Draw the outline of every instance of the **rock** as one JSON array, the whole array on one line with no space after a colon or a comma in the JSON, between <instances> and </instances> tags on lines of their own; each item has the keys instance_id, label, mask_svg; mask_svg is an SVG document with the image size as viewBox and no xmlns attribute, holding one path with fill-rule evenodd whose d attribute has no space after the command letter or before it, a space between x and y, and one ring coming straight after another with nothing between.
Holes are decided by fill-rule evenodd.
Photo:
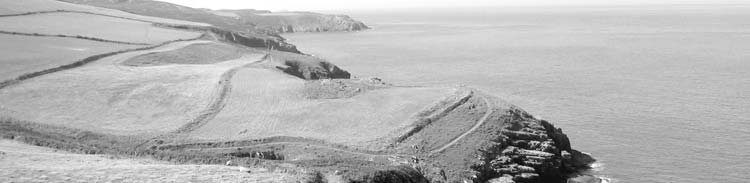
<instances>
[{"instance_id":1,"label":"rock","mask_svg":"<svg viewBox=\"0 0 750 183\"><path fill-rule=\"evenodd\" d=\"M596 161L590 154L582 152L572 149L570 153L571 153L572 159L572 165L577 168L590 168L591 164L592 164Z\"/></svg>"},{"instance_id":2,"label":"rock","mask_svg":"<svg viewBox=\"0 0 750 183\"><path fill-rule=\"evenodd\" d=\"M555 143L558 149L562 150L566 150L568 151L572 150L570 142L568 136L563 133L562 129L556 127L547 121L545 120L541 120L541 125L545 127L547 134Z\"/></svg>"},{"instance_id":3,"label":"rock","mask_svg":"<svg viewBox=\"0 0 750 183\"><path fill-rule=\"evenodd\" d=\"M246 167L240 166L239 165L238 169L240 172L251 173L252 171L251 169Z\"/></svg>"},{"instance_id":4,"label":"rock","mask_svg":"<svg viewBox=\"0 0 750 183\"><path fill-rule=\"evenodd\" d=\"M569 178L566 183L601 183L603 182L601 178L595 176L589 175L580 175L580 176Z\"/></svg>"},{"instance_id":5,"label":"rock","mask_svg":"<svg viewBox=\"0 0 750 183\"><path fill-rule=\"evenodd\" d=\"M487 183L516 183L513 179L513 177L508 175L504 175L504 176L488 180Z\"/></svg>"},{"instance_id":6,"label":"rock","mask_svg":"<svg viewBox=\"0 0 750 183\"><path fill-rule=\"evenodd\" d=\"M347 79L351 77L350 73L342 69L337 66L326 61L313 61L309 60L305 61L295 60L287 60L283 63L287 67L276 67L287 73L307 80L330 79Z\"/></svg>"},{"instance_id":7,"label":"rock","mask_svg":"<svg viewBox=\"0 0 750 183\"><path fill-rule=\"evenodd\" d=\"M539 174L535 173L522 173L513 177L513 180L517 182L532 182L538 179L539 178Z\"/></svg>"},{"instance_id":8,"label":"rock","mask_svg":"<svg viewBox=\"0 0 750 183\"><path fill-rule=\"evenodd\" d=\"M542 134L538 134L526 132L514 131L504 130L503 129L502 134L507 136L512 139L525 140L530 140L543 141L547 139L547 136Z\"/></svg>"},{"instance_id":9,"label":"rock","mask_svg":"<svg viewBox=\"0 0 750 183\"><path fill-rule=\"evenodd\" d=\"M518 153L520 155L525 156L529 156L546 157L553 157L554 155L554 154L546 152L533 150L519 150Z\"/></svg>"}]
</instances>

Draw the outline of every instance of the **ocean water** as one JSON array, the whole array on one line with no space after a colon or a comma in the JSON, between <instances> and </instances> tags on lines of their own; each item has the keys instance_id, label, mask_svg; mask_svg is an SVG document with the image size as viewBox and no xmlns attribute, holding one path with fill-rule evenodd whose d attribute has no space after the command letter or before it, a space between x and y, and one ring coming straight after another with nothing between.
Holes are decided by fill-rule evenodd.
<instances>
[{"instance_id":1,"label":"ocean water","mask_svg":"<svg viewBox=\"0 0 750 183\"><path fill-rule=\"evenodd\" d=\"M554 122L568 134L575 148L593 154L601 163L597 173L618 182L692 183L713 182L739 183L750 182L750 5L655 5L651 6L573 7L522 7L395 11L343 12L372 26L373 30L345 33L312 33L283 35L304 52L325 58L359 76L376 76L390 82L405 85L455 86L468 85L494 94L520 106L535 115Z\"/></svg>"}]
</instances>

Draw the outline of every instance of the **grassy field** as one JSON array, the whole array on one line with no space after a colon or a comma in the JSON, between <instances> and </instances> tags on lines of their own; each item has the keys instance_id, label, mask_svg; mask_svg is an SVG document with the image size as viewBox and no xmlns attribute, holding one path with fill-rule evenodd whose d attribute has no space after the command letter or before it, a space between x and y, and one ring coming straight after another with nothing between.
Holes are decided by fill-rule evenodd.
<instances>
[{"instance_id":1,"label":"grassy field","mask_svg":"<svg viewBox=\"0 0 750 183\"><path fill-rule=\"evenodd\" d=\"M236 59L249 52L260 52L249 49L245 49L224 43L211 42L213 43L199 44L193 44L177 50L147 54L135 57L122 63L125 65L136 66L149 66L175 64L211 64Z\"/></svg>"},{"instance_id":2,"label":"grassy field","mask_svg":"<svg viewBox=\"0 0 750 183\"><path fill-rule=\"evenodd\" d=\"M0 55L4 55L0 59L0 81L11 79L23 74L71 63L93 55L134 48L139 46L108 43L77 39L50 37L41 37L21 36L0 34L0 41L4 44L0 44Z\"/></svg>"},{"instance_id":3,"label":"grassy field","mask_svg":"<svg viewBox=\"0 0 750 183\"><path fill-rule=\"evenodd\" d=\"M293 182L298 181L301 177L295 175L272 171L262 168L249 168L250 173L239 171L239 167L235 166L209 165L179 165L147 159L128 159L105 155L89 155L75 154L43 147L33 146L10 140L0 140L0 182L129 182Z\"/></svg>"},{"instance_id":4,"label":"grassy field","mask_svg":"<svg viewBox=\"0 0 750 183\"><path fill-rule=\"evenodd\" d=\"M383 137L389 133L410 124L409 118L430 104L451 93L451 89L437 88L395 88L381 89L364 92L350 98L332 99L306 99L305 94L305 81L277 71L259 68L249 68L238 71L232 79L232 91L223 110L211 121L201 128L192 133L195 137L207 139L253 139L277 136L289 136L321 139L331 142L349 144L353 145Z\"/></svg>"},{"instance_id":5,"label":"grassy field","mask_svg":"<svg viewBox=\"0 0 750 183\"><path fill-rule=\"evenodd\" d=\"M172 131L196 117L218 94L216 88L222 74L228 70L260 59L264 55L254 55L212 65L171 65L147 67L134 67L121 65L122 62L136 56L155 52L179 49L194 43L207 43L207 40L175 43L152 50L133 52L112 56L82 67L35 78L9 88L0 90L0 112L12 117L43 123L60 125L115 134L155 133Z\"/></svg>"},{"instance_id":6,"label":"grassy field","mask_svg":"<svg viewBox=\"0 0 750 183\"><path fill-rule=\"evenodd\" d=\"M144 16L129 13L117 10L81 5L53 0L0 0L0 15L18 14L31 12L50 11L64 10L77 11L82 11L94 13L110 15L114 16L131 18L154 22L189 25L202 26L208 26L209 24L186 21L177 20L154 17Z\"/></svg>"},{"instance_id":7,"label":"grassy field","mask_svg":"<svg viewBox=\"0 0 750 183\"><path fill-rule=\"evenodd\" d=\"M96 15L77 13L65 13L57 13L37 14L7 17L0 17L0 30L14 32L33 33L57 35L58 34L76 36L76 35L124 42L156 44L172 40L194 38L201 35L201 33L155 27L150 23Z\"/></svg>"}]
</instances>

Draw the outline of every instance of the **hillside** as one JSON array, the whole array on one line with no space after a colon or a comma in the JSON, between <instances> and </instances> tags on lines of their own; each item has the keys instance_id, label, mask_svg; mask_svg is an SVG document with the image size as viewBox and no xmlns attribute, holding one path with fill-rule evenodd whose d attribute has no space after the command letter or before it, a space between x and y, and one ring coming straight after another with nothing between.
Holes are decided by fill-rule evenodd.
<instances>
[{"instance_id":1,"label":"hillside","mask_svg":"<svg viewBox=\"0 0 750 183\"><path fill-rule=\"evenodd\" d=\"M342 31L355 31L369 29L364 23L353 19L346 15L330 15L311 12L277 12L253 10L206 10L209 12L217 15L235 18L236 19L253 23L258 28L275 31L280 33L303 32L319 32Z\"/></svg>"},{"instance_id":2,"label":"hillside","mask_svg":"<svg viewBox=\"0 0 750 183\"><path fill-rule=\"evenodd\" d=\"M361 78L323 59L300 53L295 47L269 35L259 37L198 22L143 16L115 10L49 0L0 1L0 36L1 54L8 56L0 64L13 66L0 68L0 138L16 141L0 141L0 181L21 182L60 179L65 181L188 181L353 182L516 182L520 183L565 182L595 161L590 156L573 149L566 135L549 122L537 119L515 106L484 92L466 87L402 86L373 78ZM170 176L175 174L195 175L189 178ZM17 142L46 147L31 147Z\"/></svg>"},{"instance_id":3,"label":"hillside","mask_svg":"<svg viewBox=\"0 0 750 183\"><path fill-rule=\"evenodd\" d=\"M125 1L117 0L61 0L68 2L121 10L127 12L142 15L206 23L225 29L234 31L259 34L276 33L301 32L344 31L352 31L363 30L369 28L363 23L344 15L330 15L308 12L290 12L276 13L267 11L247 9L241 10L218 10L198 9L159 1L145 0L129 0Z\"/></svg>"}]
</instances>

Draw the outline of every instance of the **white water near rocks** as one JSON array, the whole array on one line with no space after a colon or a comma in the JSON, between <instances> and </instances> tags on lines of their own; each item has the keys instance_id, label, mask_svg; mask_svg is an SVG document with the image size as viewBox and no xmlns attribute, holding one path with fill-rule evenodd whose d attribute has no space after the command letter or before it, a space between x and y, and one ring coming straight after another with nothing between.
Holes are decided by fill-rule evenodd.
<instances>
[{"instance_id":1,"label":"white water near rocks","mask_svg":"<svg viewBox=\"0 0 750 183\"><path fill-rule=\"evenodd\" d=\"M750 5L682 5L674 6L500 8L419 11L343 12L375 28L363 32L284 35L303 51L325 58L359 76L376 76L401 85L468 85L492 93L520 106L531 113L552 121L569 135L575 148L593 154L604 165L597 174L612 178L614 182L654 182L658 183L685 182L716 182L739 183L750 181Z\"/></svg>"}]
</instances>

